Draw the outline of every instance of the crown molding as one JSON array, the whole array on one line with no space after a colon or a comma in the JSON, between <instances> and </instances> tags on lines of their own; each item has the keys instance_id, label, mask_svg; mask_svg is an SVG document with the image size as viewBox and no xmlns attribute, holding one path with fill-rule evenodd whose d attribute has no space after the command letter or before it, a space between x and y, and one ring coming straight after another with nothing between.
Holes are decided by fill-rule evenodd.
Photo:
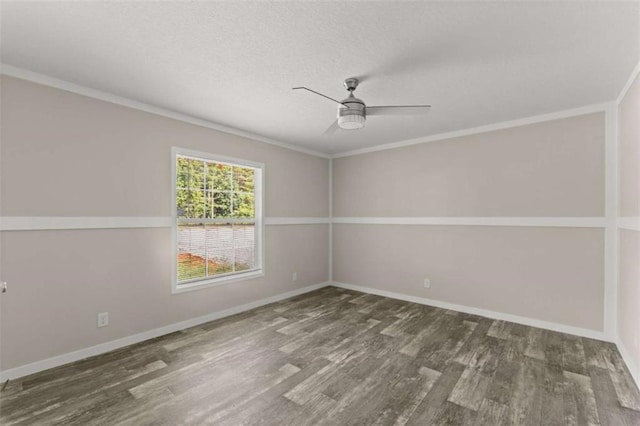
<instances>
[{"instance_id":1,"label":"crown molding","mask_svg":"<svg viewBox=\"0 0 640 426\"><path fill-rule=\"evenodd\" d=\"M329 154L288 144L259 135L219 124L214 122L145 103L99 90L80 85L6 64L0 64L0 74L32 82L81 95L160 116L238 136L245 138L314 156L325 158L330 158Z\"/></svg>"},{"instance_id":2,"label":"crown molding","mask_svg":"<svg viewBox=\"0 0 640 426\"><path fill-rule=\"evenodd\" d=\"M55 88L111 103L211 129L280 147L286 149L323 158L338 158L397 148L493 131L598 112L602 112L606 110L608 103L597 104L519 119L470 128L370 147L331 154L305 148L271 139L257 134L226 126L204 119L177 112L81 85L7 64L0 63L0 74ZM620 101L632 83L640 68L640 63L634 71L618 100Z\"/></svg>"},{"instance_id":3,"label":"crown molding","mask_svg":"<svg viewBox=\"0 0 640 426\"><path fill-rule=\"evenodd\" d=\"M640 61L633 70L623 88L620 93L616 99L616 104L619 105L622 101L631 87L640 72Z\"/></svg>"},{"instance_id":4,"label":"crown molding","mask_svg":"<svg viewBox=\"0 0 640 426\"><path fill-rule=\"evenodd\" d=\"M565 110L513 120L495 123L487 125L465 129L402 141L379 145L372 147L365 148L341 152L333 154L331 158L338 158L404 147L454 138L473 135L493 131L517 127L549 121L572 117L599 112L605 112L610 106L611 102L604 102L606 103L595 104L573 109Z\"/></svg>"}]
</instances>

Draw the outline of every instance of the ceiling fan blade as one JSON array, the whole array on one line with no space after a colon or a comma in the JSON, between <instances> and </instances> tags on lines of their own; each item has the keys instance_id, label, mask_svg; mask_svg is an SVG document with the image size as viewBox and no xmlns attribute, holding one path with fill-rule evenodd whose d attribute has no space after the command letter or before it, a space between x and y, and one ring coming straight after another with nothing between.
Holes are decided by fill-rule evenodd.
<instances>
[{"instance_id":1,"label":"ceiling fan blade","mask_svg":"<svg viewBox=\"0 0 640 426\"><path fill-rule=\"evenodd\" d=\"M310 92L318 95L328 99L334 102L344 106L348 107L348 106L337 100L321 93L313 90L306 87L293 87L292 90L306 90Z\"/></svg>"},{"instance_id":2,"label":"ceiling fan blade","mask_svg":"<svg viewBox=\"0 0 640 426\"><path fill-rule=\"evenodd\" d=\"M332 125L327 128L323 134L324 135L326 136L334 134L339 128L338 124L338 120L336 119L332 124Z\"/></svg>"},{"instance_id":3,"label":"ceiling fan blade","mask_svg":"<svg viewBox=\"0 0 640 426\"><path fill-rule=\"evenodd\" d=\"M385 115L419 115L428 112L432 105L399 105L395 106L366 106L366 116Z\"/></svg>"}]
</instances>

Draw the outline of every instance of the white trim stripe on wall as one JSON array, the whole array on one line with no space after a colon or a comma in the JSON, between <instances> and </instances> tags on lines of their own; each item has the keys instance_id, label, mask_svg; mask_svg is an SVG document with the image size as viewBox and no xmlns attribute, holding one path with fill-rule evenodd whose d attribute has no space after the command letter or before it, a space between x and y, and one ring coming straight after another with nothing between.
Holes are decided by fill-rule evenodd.
<instances>
[{"instance_id":1,"label":"white trim stripe on wall","mask_svg":"<svg viewBox=\"0 0 640 426\"><path fill-rule=\"evenodd\" d=\"M326 217L268 217L264 219L266 225L296 225L319 224L330 224L330 218Z\"/></svg>"},{"instance_id":2,"label":"white trim stripe on wall","mask_svg":"<svg viewBox=\"0 0 640 426\"><path fill-rule=\"evenodd\" d=\"M637 217L619 217L617 220L618 228L621 229L631 230L636 231L640 231L640 217L636 216Z\"/></svg>"},{"instance_id":3,"label":"white trim stripe on wall","mask_svg":"<svg viewBox=\"0 0 640 426\"><path fill-rule=\"evenodd\" d=\"M604 245L604 308L603 312L604 318L604 332L613 341L616 335L617 311L618 239L616 219L618 208L618 177L617 106L614 102L610 102L607 107L605 115L605 211L606 222Z\"/></svg>"},{"instance_id":4,"label":"white trim stripe on wall","mask_svg":"<svg viewBox=\"0 0 640 426\"><path fill-rule=\"evenodd\" d=\"M0 231L56 230L91 229L113 229L136 228L171 228L173 223L171 217L35 217L13 216L0 217ZM328 224L330 219L326 217L265 217L265 225L295 225Z\"/></svg>"},{"instance_id":5,"label":"white trim stripe on wall","mask_svg":"<svg viewBox=\"0 0 640 426\"><path fill-rule=\"evenodd\" d=\"M147 228L168 227L172 226L172 217L36 217L14 216L4 216L0 218L0 230L5 231L48 230L96 229L125 228Z\"/></svg>"},{"instance_id":6,"label":"white trim stripe on wall","mask_svg":"<svg viewBox=\"0 0 640 426\"><path fill-rule=\"evenodd\" d=\"M605 228L607 220L603 217L334 217L265 217L266 226L291 225L335 224L416 225L473 226L551 227ZM157 228L172 227L172 217L39 217L5 216L0 218L0 231L57 230L90 229ZM636 217L636 222L640 222Z\"/></svg>"},{"instance_id":7,"label":"white trim stripe on wall","mask_svg":"<svg viewBox=\"0 0 640 426\"><path fill-rule=\"evenodd\" d=\"M333 281L333 159L329 159L329 192L328 197L329 211L329 215L328 256L328 276L329 281Z\"/></svg>"},{"instance_id":8,"label":"white trim stripe on wall","mask_svg":"<svg viewBox=\"0 0 640 426\"><path fill-rule=\"evenodd\" d=\"M366 224L389 225L428 225L469 226L508 226L531 227L572 227L603 228L607 225L604 217L334 217L331 222L338 224Z\"/></svg>"}]
</instances>

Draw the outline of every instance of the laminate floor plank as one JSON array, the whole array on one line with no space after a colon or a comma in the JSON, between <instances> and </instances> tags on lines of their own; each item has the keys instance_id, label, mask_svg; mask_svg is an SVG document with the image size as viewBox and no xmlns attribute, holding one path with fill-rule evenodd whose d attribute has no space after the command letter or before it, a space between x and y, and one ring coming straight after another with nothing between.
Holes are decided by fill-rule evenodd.
<instances>
[{"instance_id":1,"label":"laminate floor plank","mask_svg":"<svg viewBox=\"0 0 640 426\"><path fill-rule=\"evenodd\" d=\"M463 372L460 378L451 392L448 401L472 410L478 411L484 399L485 394L490 384L492 377L472 368L466 368Z\"/></svg>"},{"instance_id":2,"label":"laminate floor plank","mask_svg":"<svg viewBox=\"0 0 640 426\"><path fill-rule=\"evenodd\" d=\"M525 355L529 357L537 359L545 362L545 345L546 330L535 328L530 328L527 337L527 346L525 350Z\"/></svg>"},{"instance_id":3,"label":"laminate floor plank","mask_svg":"<svg viewBox=\"0 0 640 426\"><path fill-rule=\"evenodd\" d=\"M369 374L357 381L355 385L341 394L332 396L329 392L324 394L337 401L337 405L327 412L321 424L330 425L359 425L372 423L371 413L376 413L389 397L387 391L388 387L393 387L406 373L406 366L413 361L405 358L402 363L387 358L379 367L371 369ZM358 407L358 412L354 411L353 407Z\"/></svg>"},{"instance_id":4,"label":"laminate floor plank","mask_svg":"<svg viewBox=\"0 0 640 426\"><path fill-rule=\"evenodd\" d=\"M564 368L564 358L563 354L564 348L563 343L563 335L557 332L545 330L544 347L544 357L547 366L556 367L562 369Z\"/></svg>"},{"instance_id":5,"label":"laminate floor plank","mask_svg":"<svg viewBox=\"0 0 640 426\"><path fill-rule=\"evenodd\" d=\"M491 325L491 321L482 321L474 329L470 337L460 349L457 353L453 360L469 367L475 367L483 369L487 368L493 371L499 360L504 344L504 342L495 337L488 335Z\"/></svg>"},{"instance_id":6,"label":"laminate floor plank","mask_svg":"<svg viewBox=\"0 0 640 426\"><path fill-rule=\"evenodd\" d=\"M401 426L405 425L425 398L439 377L441 373L421 366L418 371L404 376L392 386L390 390L391 396L379 409L377 413L373 414L370 424L378 426L386 425Z\"/></svg>"},{"instance_id":7,"label":"laminate floor plank","mask_svg":"<svg viewBox=\"0 0 640 426\"><path fill-rule=\"evenodd\" d=\"M398 319L381 331L382 334L386 334L390 336L395 336L408 335L415 336L421 331L424 324L429 322L432 317L438 313L437 309L415 304L407 305L407 309L395 315Z\"/></svg>"},{"instance_id":8,"label":"laminate floor plank","mask_svg":"<svg viewBox=\"0 0 640 426\"><path fill-rule=\"evenodd\" d=\"M478 415L478 412L447 401L443 403L443 407L429 425L440 426L463 425L468 425L477 424L476 420Z\"/></svg>"},{"instance_id":9,"label":"laminate floor plank","mask_svg":"<svg viewBox=\"0 0 640 426\"><path fill-rule=\"evenodd\" d=\"M446 364L450 362L470 337L478 323L462 320L461 322L452 324L450 328L445 333L441 332L436 335L429 341L425 343L418 353L417 358L421 360L422 365L438 371L442 370Z\"/></svg>"},{"instance_id":10,"label":"laminate floor plank","mask_svg":"<svg viewBox=\"0 0 640 426\"><path fill-rule=\"evenodd\" d=\"M436 418L441 417L441 413L447 409L448 399L453 389L464 371L465 367L459 363L452 362L445 367L438 378L421 403L416 408L414 412L409 418L406 425L429 425L434 424Z\"/></svg>"},{"instance_id":11,"label":"laminate floor plank","mask_svg":"<svg viewBox=\"0 0 640 426\"><path fill-rule=\"evenodd\" d=\"M400 349L400 352L404 354L415 358L424 346L431 340L433 336L440 334L450 326L454 321L453 317L450 316L438 315L432 321L425 323L425 327L406 345Z\"/></svg>"},{"instance_id":12,"label":"laminate floor plank","mask_svg":"<svg viewBox=\"0 0 640 426\"><path fill-rule=\"evenodd\" d=\"M605 369L609 369L609 364L607 360L608 345L607 343L584 337L582 337L583 347L584 349L587 366L594 366Z\"/></svg>"},{"instance_id":13,"label":"laminate floor plank","mask_svg":"<svg viewBox=\"0 0 640 426\"><path fill-rule=\"evenodd\" d=\"M582 340L580 337L565 334L562 336L563 342L562 354L563 358L562 362L564 370L584 375L588 374L586 357Z\"/></svg>"},{"instance_id":14,"label":"laminate floor plank","mask_svg":"<svg viewBox=\"0 0 640 426\"><path fill-rule=\"evenodd\" d=\"M510 423L516 425L537 425L541 423L543 392L542 384L544 379L544 363L537 359L531 358L524 356L521 361L511 389L511 393L508 398L509 413Z\"/></svg>"},{"instance_id":15,"label":"laminate floor plank","mask_svg":"<svg viewBox=\"0 0 640 426\"><path fill-rule=\"evenodd\" d=\"M498 320L494 320L491 325L486 335L493 337L503 339L508 339L511 335L511 331L513 327L513 323L510 323L506 321Z\"/></svg>"},{"instance_id":16,"label":"laminate floor plank","mask_svg":"<svg viewBox=\"0 0 640 426\"><path fill-rule=\"evenodd\" d=\"M477 411L485 399L485 395L492 381L497 368L499 364L504 342L498 338L486 336L488 329L487 324L484 324L474 330L473 335L465 345L466 351L461 351L455 359L453 360L467 366L460 379L452 391L448 400L461 406ZM478 340L478 336L484 337ZM479 328L480 332L476 334Z\"/></svg>"},{"instance_id":17,"label":"laminate floor plank","mask_svg":"<svg viewBox=\"0 0 640 426\"><path fill-rule=\"evenodd\" d=\"M522 366L522 362L508 359L503 352L502 357L491 382L485 392L485 398L502 405L508 405L512 398Z\"/></svg>"},{"instance_id":18,"label":"laminate floor plank","mask_svg":"<svg viewBox=\"0 0 640 426\"><path fill-rule=\"evenodd\" d=\"M373 318L380 319L386 316L395 316L400 313L405 309L407 302L395 299L381 297L380 299L373 303L365 305L366 306L360 308L358 312L371 315Z\"/></svg>"},{"instance_id":19,"label":"laminate floor plank","mask_svg":"<svg viewBox=\"0 0 640 426\"><path fill-rule=\"evenodd\" d=\"M590 376L598 411L600 423L604 426L635 426L640 425L640 412L624 408L620 406L611 378L608 371L604 369L593 366L588 369Z\"/></svg>"},{"instance_id":20,"label":"laminate floor plank","mask_svg":"<svg viewBox=\"0 0 640 426\"><path fill-rule=\"evenodd\" d=\"M591 383L590 377L566 371L564 373L566 386L564 402L565 408L565 424L570 425L585 425L594 426L600 424L595 397Z\"/></svg>"},{"instance_id":21,"label":"laminate floor plank","mask_svg":"<svg viewBox=\"0 0 640 426\"><path fill-rule=\"evenodd\" d=\"M546 365L544 372L542 391L541 402L542 409L541 416L541 425L550 426L564 426L564 401L565 385L564 370L556 366Z\"/></svg>"},{"instance_id":22,"label":"laminate floor plank","mask_svg":"<svg viewBox=\"0 0 640 426\"><path fill-rule=\"evenodd\" d=\"M325 397L311 398L309 404L303 407L284 397L282 395L318 372L330 363L325 359L319 358L297 374L291 376L266 391L247 401L233 412L229 413L217 420L216 424L233 426L239 424L247 424L262 418L268 419L274 424L295 424L297 416L309 416L317 409L322 409L322 413L326 412L328 406L337 403Z\"/></svg>"},{"instance_id":23,"label":"laminate floor plank","mask_svg":"<svg viewBox=\"0 0 640 426\"><path fill-rule=\"evenodd\" d=\"M329 425L593 425L640 426L640 396L628 370L613 344L393 299L329 287L12 381L0 395L0 425L138 425L269 425L280 426Z\"/></svg>"},{"instance_id":24,"label":"laminate floor plank","mask_svg":"<svg viewBox=\"0 0 640 426\"><path fill-rule=\"evenodd\" d=\"M476 422L477 426L505 426L509 425L508 420L508 406L496 402L488 399L484 399L478 411L478 416Z\"/></svg>"},{"instance_id":25,"label":"laminate floor plank","mask_svg":"<svg viewBox=\"0 0 640 426\"><path fill-rule=\"evenodd\" d=\"M608 345L605 351L609 373L619 402L622 407L640 411L640 393L635 385L631 376L620 354L612 345Z\"/></svg>"},{"instance_id":26,"label":"laminate floor plank","mask_svg":"<svg viewBox=\"0 0 640 426\"><path fill-rule=\"evenodd\" d=\"M354 342L354 344L346 347L344 352L326 358L332 363L283 395L302 406L317 393L322 393L336 400L340 398L353 387L370 375L372 370L380 367L385 361L385 357L379 357L377 352L372 352L371 348L380 348L386 345L390 338L378 333L372 333Z\"/></svg>"}]
</instances>

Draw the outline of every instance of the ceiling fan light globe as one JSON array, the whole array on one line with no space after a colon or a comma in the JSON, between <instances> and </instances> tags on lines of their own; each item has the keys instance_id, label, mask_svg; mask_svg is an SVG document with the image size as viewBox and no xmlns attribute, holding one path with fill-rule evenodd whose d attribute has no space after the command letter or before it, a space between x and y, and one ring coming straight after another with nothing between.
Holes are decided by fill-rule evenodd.
<instances>
[{"instance_id":1,"label":"ceiling fan light globe","mask_svg":"<svg viewBox=\"0 0 640 426\"><path fill-rule=\"evenodd\" d=\"M349 115L343 115L338 118L338 125L341 129L348 130L355 130L363 128L365 124L365 117L361 115L351 114Z\"/></svg>"}]
</instances>

